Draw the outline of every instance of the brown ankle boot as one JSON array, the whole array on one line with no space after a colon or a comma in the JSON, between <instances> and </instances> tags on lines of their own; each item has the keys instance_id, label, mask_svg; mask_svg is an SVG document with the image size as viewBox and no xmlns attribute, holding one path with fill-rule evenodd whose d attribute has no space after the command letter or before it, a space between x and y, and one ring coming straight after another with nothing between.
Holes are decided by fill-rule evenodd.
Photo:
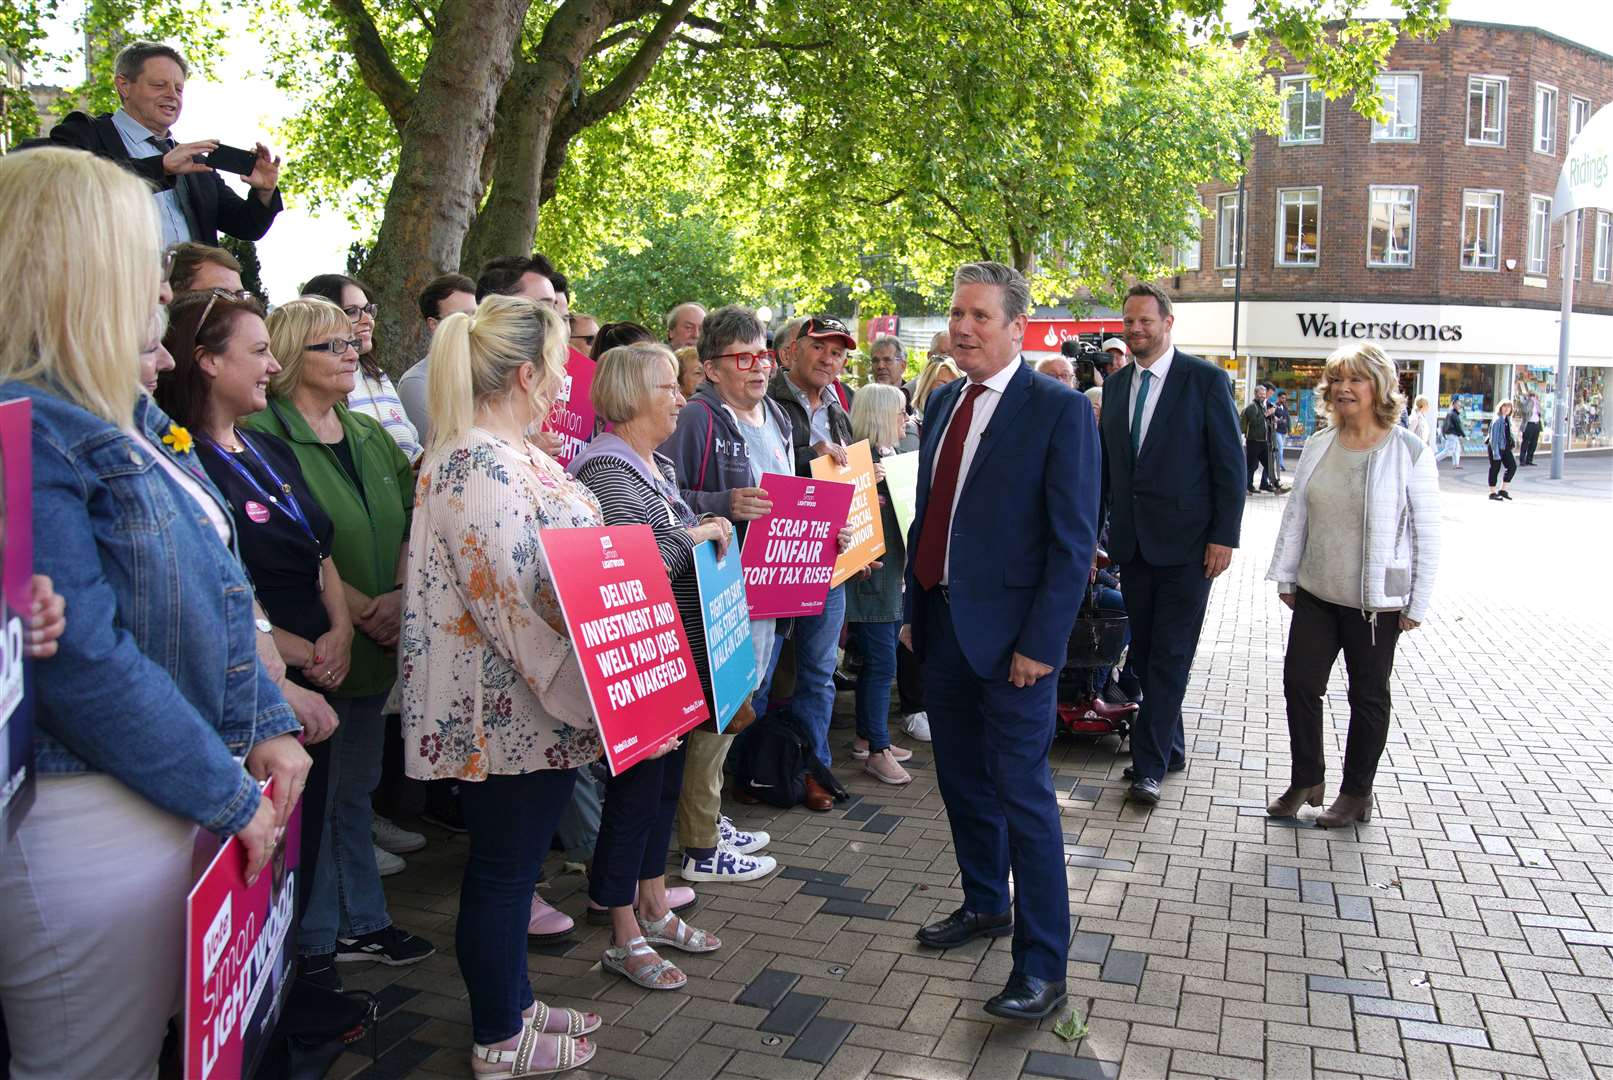
<instances>
[{"instance_id":1,"label":"brown ankle boot","mask_svg":"<svg viewBox=\"0 0 1613 1080\"><path fill-rule=\"evenodd\" d=\"M1290 785L1282 795L1268 804L1267 813L1270 818L1290 818L1295 816L1302 805L1317 807L1323 803L1324 785L1319 783L1308 787Z\"/></svg>"},{"instance_id":2,"label":"brown ankle boot","mask_svg":"<svg viewBox=\"0 0 1613 1080\"><path fill-rule=\"evenodd\" d=\"M1342 827L1359 822L1365 823L1370 821L1372 808L1372 798L1370 792L1362 796L1354 796L1340 793L1329 808L1316 817L1316 825L1320 828L1333 828Z\"/></svg>"}]
</instances>

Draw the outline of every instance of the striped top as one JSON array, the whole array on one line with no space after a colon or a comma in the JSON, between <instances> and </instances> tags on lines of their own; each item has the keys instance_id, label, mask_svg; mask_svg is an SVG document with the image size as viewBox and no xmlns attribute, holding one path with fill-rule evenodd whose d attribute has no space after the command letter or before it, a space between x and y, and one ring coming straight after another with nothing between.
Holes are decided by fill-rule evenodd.
<instances>
[{"instance_id":1,"label":"striped top","mask_svg":"<svg viewBox=\"0 0 1613 1080\"><path fill-rule=\"evenodd\" d=\"M377 378L370 377L361 369L357 372L354 390L349 393L346 404L350 410L368 415L380 423L413 464L417 462L423 450L418 431L409 420L393 382L384 372Z\"/></svg>"}]
</instances>

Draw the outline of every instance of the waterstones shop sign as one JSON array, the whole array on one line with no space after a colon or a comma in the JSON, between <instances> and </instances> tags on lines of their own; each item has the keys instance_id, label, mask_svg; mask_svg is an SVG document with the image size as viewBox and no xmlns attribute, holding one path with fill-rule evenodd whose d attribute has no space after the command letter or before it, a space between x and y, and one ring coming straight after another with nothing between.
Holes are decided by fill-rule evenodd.
<instances>
[{"instance_id":1,"label":"waterstones shop sign","mask_svg":"<svg viewBox=\"0 0 1613 1080\"><path fill-rule=\"evenodd\" d=\"M1460 342L1464 336L1461 325L1390 321L1386 322L1376 321L1336 320L1320 313L1300 312L1296 314L1303 336L1336 339L1449 342Z\"/></svg>"}]
</instances>

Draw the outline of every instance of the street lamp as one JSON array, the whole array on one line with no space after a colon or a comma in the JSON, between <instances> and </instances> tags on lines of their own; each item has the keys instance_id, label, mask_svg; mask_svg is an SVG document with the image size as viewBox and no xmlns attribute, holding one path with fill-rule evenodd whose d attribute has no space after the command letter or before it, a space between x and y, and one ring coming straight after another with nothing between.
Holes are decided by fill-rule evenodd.
<instances>
[{"instance_id":1,"label":"street lamp","mask_svg":"<svg viewBox=\"0 0 1613 1080\"><path fill-rule=\"evenodd\" d=\"M774 313L770 306L764 304L756 309L756 315L758 319L764 326L768 324L772 321Z\"/></svg>"}]
</instances>

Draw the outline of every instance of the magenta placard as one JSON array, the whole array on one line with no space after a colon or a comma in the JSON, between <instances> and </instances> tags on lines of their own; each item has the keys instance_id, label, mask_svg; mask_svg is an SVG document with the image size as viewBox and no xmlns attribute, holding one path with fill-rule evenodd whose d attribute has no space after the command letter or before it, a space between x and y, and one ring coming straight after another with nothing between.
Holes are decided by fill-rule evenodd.
<instances>
[{"instance_id":1,"label":"magenta placard","mask_svg":"<svg viewBox=\"0 0 1613 1080\"><path fill-rule=\"evenodd\" d=\"M31 664L23 655L24 618L31 605L33 562L31 439L31 402L25 398L0 403L0 558L3 598L0 602L0 851L4 851L32 800L34 775L33 688Z\"/></svg>"},{"instance_id":2,"label":"magenta placard","mask_svg":"<svg viewBox=\"0 0 1613 1080\"><path fill-rule=\"evenodd\" d=\"M837 556L837 536L846 521L854 490L853 484L767 473L760 480L773 504L770 513L749 523L742 552L747 598L752 618L812 616L823 611Z\"/></svg>"},{"instance_id":3,"label":"magenta placard","mask_svg":"<svg viewBox=\"0 0 1613 1080\"><path fill-rule=\"evenodd\" d=\"M569 465L596 433L596 414L590 398L595 362L576 349L568 349L565 381L561 392L543 425L543 430L558 433L562 438L562 444L555 457L562 466Z\"/></svg>"}]
</instances>

